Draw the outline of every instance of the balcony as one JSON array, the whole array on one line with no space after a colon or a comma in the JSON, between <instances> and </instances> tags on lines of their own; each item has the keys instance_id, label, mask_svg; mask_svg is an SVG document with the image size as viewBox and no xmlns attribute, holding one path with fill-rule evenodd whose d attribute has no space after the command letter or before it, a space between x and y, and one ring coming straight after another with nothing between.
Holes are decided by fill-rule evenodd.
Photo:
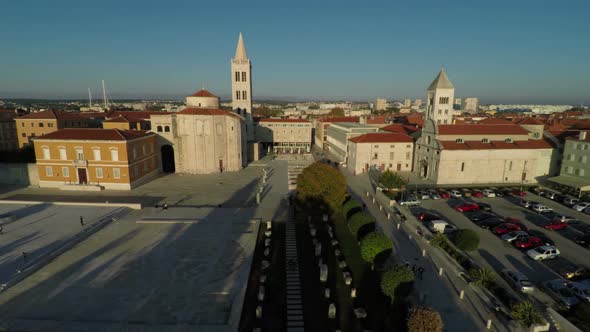
<instances>
[{"instance_id":1,"label":"balcony","mask_svg":"<svg viewBox=\"0 0 590 332\"><path fill-rule=\"evenodd\" d=\"M73 166L76 167L87 167L88 165L88 161L86 160L73 160Z\"/></svg>"}]
</instances>

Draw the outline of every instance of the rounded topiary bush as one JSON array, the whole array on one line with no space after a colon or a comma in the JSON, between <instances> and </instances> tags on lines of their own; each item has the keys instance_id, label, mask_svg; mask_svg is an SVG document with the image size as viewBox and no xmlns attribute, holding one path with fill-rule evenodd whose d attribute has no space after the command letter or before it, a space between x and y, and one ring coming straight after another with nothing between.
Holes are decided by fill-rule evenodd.
<instances>
[{"instance_id":1,"label":"rounded topiary bush","mask_svg":"<svg viewBox=\"0 0 590 332\"><path fill-rule=\"evenodd\" d=\"M360 248L361 252L361 256L366 263L374 264L377 257L380 256L379 262L383 260L384 256L388 256L390 254L393 247L391 240L382 232L371 232L364 236L361 241Z\"/></svg>"},{"instance_id":2,"label":"rounded topiary bush","mask_svg":"<svg viewBox=\"0 0 590 332\"><path fill-rule=\"evenodd\" d=\"M425 307L414 307L409 311L407 321L407 328L408 332L441 332L443 327L442 319L439 313L433 309Z\"/></svg>"},{"instance_id":3,"label":"rounded topiary bush","mask_svg":"<svg viewBox=\"0 0 590 332\"><path fill-rule=\"evenodd\" d=\"M453 242L458 249L465 251L472 251L477 249L480 241L479 236L475 231L468 229L462 229L457 232L453 238Z\"/></svg>"},{"instance_id":4,"label":"rounded topiary bush","mask_svg":"<svg viewBox=\"0 0 590 332\"><path fill-rule=\"evenodd\" d=\"M364 234L370 230L374 229L375 220L370 214L363 212L358 212L353 214L348 221L348 227L352 235L357 239L361 238L360 233L359 233L362 229Z\"/></svg>"}]
</instances>

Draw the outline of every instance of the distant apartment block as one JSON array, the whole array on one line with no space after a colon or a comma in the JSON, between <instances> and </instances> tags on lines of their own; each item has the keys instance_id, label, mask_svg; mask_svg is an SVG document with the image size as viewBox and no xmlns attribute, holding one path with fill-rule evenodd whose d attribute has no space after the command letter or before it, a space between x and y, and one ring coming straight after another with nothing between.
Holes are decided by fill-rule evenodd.
<instances>
[{"instance_id":1,"label":"distant apartment block","mask_svg":"<svg viewBox=\"0 0 590 332\"><path fill-rule=\"evenodd\" d=\"M572 138L567 138L565 143L562 162L559 176L551 178L550 181L579 190L580 194L584 191L590 191L590 135L585 131L581 131L578 137Z\"/></svg>"},{"instance_id":2,"label":"distant apartment block","mask_svg":"<svg viewBox=\"0 0 590 332\"><path fill-rule=\"evenodd\" d=\"M466 111L467 112L473 113L477 112L478 108L479 102L478 98L472 97L468 97L470 98L464 98L462 105L462 110Z\"/></svg>"},{"instance_id":3,"label":"distant apartment block","mask_svg":"<svg viewBox=\"0 0 590 332\"><path fill-rule=\"evenodd\" d=\"M377 98L375 104L375 110L378 111L383 111L387 109L387 100L382 98Z\"/></svg>"},{"instance_id":4,"label":"distant apartment block","mask_svg":"<svg viewBox=\"0 0 590 332\"><path fill-rule=\"evenodd\" d=\"M18 138L15 121L16 113L10 110L0 110L0 151L12 151L18 149Z\"/></svg>"}]
</instances>

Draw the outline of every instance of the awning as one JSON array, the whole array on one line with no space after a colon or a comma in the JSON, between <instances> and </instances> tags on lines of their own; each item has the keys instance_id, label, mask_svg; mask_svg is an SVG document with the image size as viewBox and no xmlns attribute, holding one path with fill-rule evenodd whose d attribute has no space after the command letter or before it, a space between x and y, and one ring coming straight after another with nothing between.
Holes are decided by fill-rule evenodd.
<instances>
[{"instance_id":1,"label":"awning","mask_svg":"<svg viewBox=\"0 0 590 332\"><path fill-rule=\"evenodd\" d=\"M590 179L586 180L578 177L574 177L561 175L556 177L550 178L547 180L549 181L577 189L581 191L590 191Z\"/></svg>"}]
</instances>

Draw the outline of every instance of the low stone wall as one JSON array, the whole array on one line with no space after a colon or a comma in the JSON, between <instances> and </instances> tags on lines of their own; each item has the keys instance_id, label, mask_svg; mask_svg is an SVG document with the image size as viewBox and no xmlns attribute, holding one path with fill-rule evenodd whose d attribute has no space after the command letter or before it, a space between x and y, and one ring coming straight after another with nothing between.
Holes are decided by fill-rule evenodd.
<instances>
[{"instance_id":1,"label":"low stone wall","mask_svg":"<svg viewBox=\"0 0 590 332\"><path fill-rule=\"evenodd\" d=\"M29 164L25 163L0 163L0 184L22 185L29 186L39 186L39 178L37 169L37 165L32 163Z\"/></svg>"},{"instance_id":2,"label":"low stone wall","mask_svg":"<svg viewBox=\"0 0 590 332\"><path fill-rule=\"evenodd\" d=\"M107 202L103 203L89 202L67 202L33 201L9 200L0 200L0 204L8 204L31 205L38 205L40 204L64 206L86 206L109 207L125 207L130 208L136 210L141 210L143 206L139 203L115 203Z\"/></svg>"},{"instance_id":3,"label":"low stone wall","mask_svg":"<svg viewBox=\"0 0 590 332\"><path fill-rule=\"evenodd\" d=\"M583 332L556 311L553 309L549 307L547 310L547 312L553 321L557 326L559 331L570 332Z\"/></svg>"}]
</instances>

